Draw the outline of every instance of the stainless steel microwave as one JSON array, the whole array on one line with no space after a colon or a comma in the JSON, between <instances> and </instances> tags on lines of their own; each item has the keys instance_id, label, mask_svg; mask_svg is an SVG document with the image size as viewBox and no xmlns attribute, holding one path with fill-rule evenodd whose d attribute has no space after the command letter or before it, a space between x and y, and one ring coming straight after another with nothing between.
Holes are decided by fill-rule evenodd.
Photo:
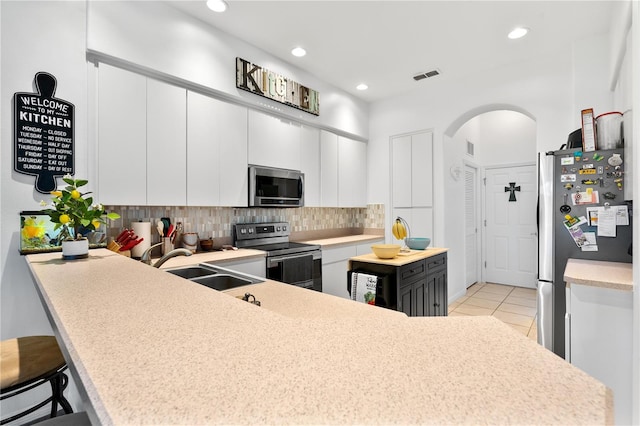
<instances>
[{"instance_id":1,"label":"stainless steel microwave","mask_svg":"<svg viewBox=\"0 0 640 426\"><path fill-rule=\"evenodd\" d=\"M262 166L249 165L249 206L268 207L299 207L304 206L304 175L301 171L275 168Z\"/></svg>"}]
</instances>

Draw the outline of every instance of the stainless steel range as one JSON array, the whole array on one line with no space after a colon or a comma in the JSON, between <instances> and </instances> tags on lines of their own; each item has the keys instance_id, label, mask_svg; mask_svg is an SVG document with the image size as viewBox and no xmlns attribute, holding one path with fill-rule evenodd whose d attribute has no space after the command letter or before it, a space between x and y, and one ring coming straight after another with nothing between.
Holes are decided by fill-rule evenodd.
<instances>
[{"instance_id":1,"label":"stainless steel range","mask_svg":"<svg viewBox=\"0 0 640 426\"><path fill-rule=\"evenodd\" d=\"M288 222L271 222L269 223L235 224L233 230L234 245L239 248L248 248L260 250L267 252L266 263L266 278L322 292L322 282L321 247L318 245L289 242L290 226Z\"/></svg>"}]
</instances>

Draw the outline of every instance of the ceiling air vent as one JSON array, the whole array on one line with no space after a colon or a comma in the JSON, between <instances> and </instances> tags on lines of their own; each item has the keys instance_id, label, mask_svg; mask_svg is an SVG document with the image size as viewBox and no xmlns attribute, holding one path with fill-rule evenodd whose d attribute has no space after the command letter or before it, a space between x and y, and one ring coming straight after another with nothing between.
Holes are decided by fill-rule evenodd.
<instances>
[{"instance_id":1,"label":"ceiling air vent","mask_svg":"<svg viewBox=\"0 0 640 426\"><path fill-rule=\"evenodd\" d=\"M440 72L437 68L433 70L429 71L415 75L413 78L416 81L422 80L427 78L434 77L440 74Z\"/></svg>"}]
</instances>

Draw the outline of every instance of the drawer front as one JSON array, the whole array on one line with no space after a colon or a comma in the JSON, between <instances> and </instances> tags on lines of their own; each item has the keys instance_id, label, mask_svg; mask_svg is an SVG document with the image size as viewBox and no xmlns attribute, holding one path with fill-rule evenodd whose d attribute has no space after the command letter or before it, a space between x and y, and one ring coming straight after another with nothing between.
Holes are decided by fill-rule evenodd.
<instances>
[{"instance_id":1,"label":"drawer front","mask_svg":"<svg viewBox=\"0 0 640 426\"><path fill-rule=\"evenodd\" d=\"M403 283L413 278L417 277L426 273L426 265L424 261L416 262L403 266L400 270L400 277Z\"/></svg>"},{"instance_id":2,"label":"drawer front","mask_svg":"<svg viewBox=\"0 0 640 426\"><path fill-rule=\"evenodd\" d=\"M446 266L447 258L446 254L440 254L427 259L426 258L427 266L427 270L431 270L439 268L444 267Z\"/></svg>"},{"instance_id":3,"label":"drawer front","mask_svg":"<svg viewBox=\"0 0 640 426\"><path fill-rule=\"evenodd\" d=\"M346 260L357 255L357 250L356 245L348 245L332 248L322 249L322 264L326 264Z\"/></svg>"},{"instance_id":4,"label":"drawer front","mask_svg":"<svg viewBox=\"0 0 640 426\"><path fill-rule=\"evenodd\" d=\"M361 255L371 253L372 251L371 246L375 244L382 244L384 243L384 239L380 239L382 240L373 241L366 243L357 245L357 255Z\"/></svg>"}]
</instances>

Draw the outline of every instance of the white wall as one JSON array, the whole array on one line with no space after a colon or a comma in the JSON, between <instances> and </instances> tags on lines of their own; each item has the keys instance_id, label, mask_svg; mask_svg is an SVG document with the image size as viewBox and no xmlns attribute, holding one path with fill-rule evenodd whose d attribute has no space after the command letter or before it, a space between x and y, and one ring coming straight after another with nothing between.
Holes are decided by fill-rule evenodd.
<instances>
[{"instance_id":1,"label":"white wall","mask_svg":"<svg viewBox=\"0 0 640 426\"><path fill-rule=\"evenodd\" d=\"M25 335L53 333L36 292L34 284L23 257L19 255L19 211L24 210L36 210L40 208L39 201L50 197L34 191L34 177L13 172L13 146L12 105L14 92L34 91L33 78L38 71L45 71L55 75L58 83L55 96L75 104L75 170L80 177L87 174L87 132L86 103L87 95L85 47L85 2L52 3L54 2L28 2L0 2L1 14L2 61L1 66L1 142L0 147L1 183L0 261L2 266L0 286L1 326L1 338L5 339ZM3 416L16 411L29 397L8 399L2 403ZM73 390L71 399L77 403L77 393ZM44 385L41 394L45 398L47 393Z\"/></svg>"},{"instance_id":2,"label":"white wall","mask_svg":"<svg viewBox=\"0 0 640 426\"><path fill-rule=\"evenodd\" d=\"M279 60L245 42L234 38L191 17L176 9L155 1L104 2L95 0L89 4L87 45L89 50L121 59L135 65L161 72L213 90L225 99L242 102L253 107L262 108L266 105L269 112L281 114L312 125L364 140L368 139L368 104L334 87L286 62ZM235 88L235 57L240 57L309 86L320 93L320 116L315 116Z\"/></svg>"},{"instance_id":3,"label":"white wall","mask_svg":"<svg viewBox=\"0 0 640 426\"><path fill-rule=\"evenodd\" d=\"M501 110L485 113L477 117L479 122L479 127L477 131L475 151L475 159L478 164L484 167L493 165L518 164L536 161L536 122L526 115L517 112Z\"/></svg>"}]
</instances>

